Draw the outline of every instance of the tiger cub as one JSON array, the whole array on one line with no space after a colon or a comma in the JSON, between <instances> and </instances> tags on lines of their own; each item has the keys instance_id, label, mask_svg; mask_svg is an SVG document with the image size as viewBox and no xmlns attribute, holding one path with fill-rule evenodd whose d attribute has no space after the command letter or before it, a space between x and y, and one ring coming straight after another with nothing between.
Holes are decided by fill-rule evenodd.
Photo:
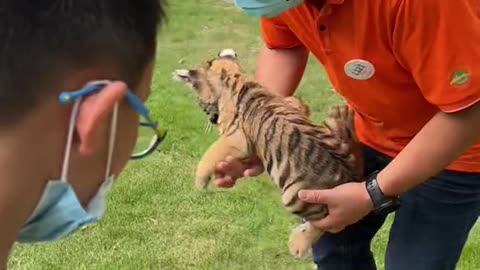
<instances>
[{"instance_id":1,"label":"tiger cub","mask_svg":"<svg viewBox=\"0 0 480 270\"><path fill-rule=\"evenodd\" d=\"M284 98L274 94L255 81L249 79L244 75L236 54L232 49L224 49L214 58L206 62L197 69L189 70L183 69L174 71L174 78L189 85L194 91L198 102L208 116L209 121L218 127L220 135L204 154L197 167L195 179L196 188L205 189L214 174L215 166L229 155L238 159L244 159L256 155L260 158L266 171L280 190L282 202L287 211L303 219L304 223L293 229L289 239L289 251L295 258L302 258L310 253L312 245L322 236L323 232L308 222L326 217L328 209L324 205L307 203L300 200L297 195L300 189L327 189L351 181L359 181L362 177L357 143L353 130L353 112L346 106L333 107L327 120L321 125L314 124L309 118L310 110L302 101L295 98Z\"/></svg>"}]
</instances>

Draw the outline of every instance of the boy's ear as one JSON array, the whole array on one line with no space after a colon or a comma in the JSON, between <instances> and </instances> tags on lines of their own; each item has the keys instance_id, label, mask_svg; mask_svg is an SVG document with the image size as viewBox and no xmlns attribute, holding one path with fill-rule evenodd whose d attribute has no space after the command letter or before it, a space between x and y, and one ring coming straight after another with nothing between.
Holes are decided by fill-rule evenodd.
<instances>
[{"instance_id":1,"label":"boy's ear","mask_svg":"<svg viewBox=\"0 0 480 270\"><path fill-rule=\"evenodd\" d=\"M94 148L95 132L98 127L100 122L112 112L115 104L123 99L127 92L127 86L125 83L117 81L105 86L105 88L95 94L85 97L80 104L76 126L80 142L79 152L84 155L88 155L94 153Z\"/></svg>"}]
</instances>

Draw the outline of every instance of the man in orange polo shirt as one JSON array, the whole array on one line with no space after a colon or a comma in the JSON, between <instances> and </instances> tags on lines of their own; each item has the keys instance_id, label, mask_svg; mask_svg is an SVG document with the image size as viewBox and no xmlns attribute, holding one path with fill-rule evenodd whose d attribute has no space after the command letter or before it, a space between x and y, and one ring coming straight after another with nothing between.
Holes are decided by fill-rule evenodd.
<instances>
[{"instance_id":1,"label":"man in orange polo shirt","mask_svg":"<svg viewBox=\"0 0 480 270\"><path fill-rule=\"evenodd\" d=\"M349 183L327 191L306 191L299 194L303 200L329 205L329 216L315 224L328 232L314 247L314 259L319 269L346 269L367 270L376 268L370 249L370 242L389 213L396 211L386 253L386 270L417 270L455 269L470 230L480 214L480 102L480 23L480 2L476 0L443 1L433 0L360 1L346 0L235 0L236 5L252 16L261 17L261 27L265 44L259 56L256 76L259 81L280 95L292 95L297 87L305 69L309 53L313 54L323 65L333 86L356 112L355 124L358 137L364 145L366 182ZM217 186L231 187L239 177L257 175L264 170L252 156L252 162L244 163L230 159L218 165Z\"/></svg>"}]
</instances>

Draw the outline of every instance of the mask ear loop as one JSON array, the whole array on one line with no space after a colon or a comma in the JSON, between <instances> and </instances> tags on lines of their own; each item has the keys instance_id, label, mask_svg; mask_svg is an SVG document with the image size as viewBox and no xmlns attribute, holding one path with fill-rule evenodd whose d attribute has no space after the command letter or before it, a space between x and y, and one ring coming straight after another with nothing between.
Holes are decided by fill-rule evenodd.
<instances>
[{"instance_id":1,"label":"mask ear loop","mask_svg":"<svg viewBox=\"0 0 480 270\"><path fill-rule=\"evenodd\" d=\"M74 129L79 109L79 105L81 104L82 97L77 97L79 98L75 100L70 118L69 127L67 138L66 148L62 168L61 179L59 179L63 182L67 182L67 176L70 158L73 136Z\"/></svg>"},{"instance_id":2,"label":"mask ear loop","mask_svg":"<svg viewBox=\"0 0 480 270\"><path fill-rule=\"evenodd\" d=\"M70 118L69 126L66 145L65 150L64 158L62 167L61 180L63 182L67 182L68 171L71 151L72 146L73 134L75 127L76 119L78 115L80 105L82 100L82 96L78 96L73 105L72 112ZM114 106L110 128L109 145L107 160L106 172L105 174L106 178L109 177L110 172L115 140L117 128L118 110L118 101Z\"/></svg>"},{"instance_id":3,"label":"mask ear loop","mask_svg":"<svg viewBox=\"0 0 480 270\"><path fill-rule=\"evenodd\" d=\"M109 178L111 170L111 165L115 141L117 128L118 108L118 102L114 104L114 109L112 114L112 118L110 126L109 148L108 152L107 161L106 171L105 178Z\"/></svg>"},{"instance_id":4,"label":"mask ear loop","mask_svg":"<svg viewBox=\"0 0 480 270\"><path fill-rule=\"evenodd\" d=\"M98 190L96 195L88 204L87 208L91 215L92 215L99 219L104 214L105 210L105 202L101 199L103 199L105 194L110 188L113 182L113 179L109 177L110 171L111 171L111 167L113 152L116 133L118 113L118 101L114 106L113 112L112 113L112 117L110 125L110 129L108 147L107 163L105 176L105 180Z\"/></svg>"}]
</instances>

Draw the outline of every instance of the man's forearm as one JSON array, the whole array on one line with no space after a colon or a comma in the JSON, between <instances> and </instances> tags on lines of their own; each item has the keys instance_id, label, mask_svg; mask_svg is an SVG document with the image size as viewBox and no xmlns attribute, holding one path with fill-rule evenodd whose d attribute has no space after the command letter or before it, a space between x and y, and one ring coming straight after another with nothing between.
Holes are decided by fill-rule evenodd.
<instances>
[{"instance_id":1,"label":"man's forearm","mask_svg":"<svg viewBox=\"0 0 480 270\"><path fill-rule=\"evenodd\" d=\"M263 47L257 60L256 75L256 80L276 94L283 96L291 96L295 91L299 84L304 73L308 58L309 53L308 50L303 47L299 47L288 49L274 49L274 50Z\"/></svg>"},{"instance_id":2,"label":"man's forearm","mask_svg":"<svg viewBox=\"0 0 480 270\"><path fill-rule=\"evenodd\" d=\"M435 175L450 164L460 156L474 143L480 139L480 103L477 104L463 111L449 114L441 112L435 115L394 160L383 170L378 174L378 181L381 188L386 195L399 195L404 192L427 180L430 177Z\"/></svg>"}]
</instances>

